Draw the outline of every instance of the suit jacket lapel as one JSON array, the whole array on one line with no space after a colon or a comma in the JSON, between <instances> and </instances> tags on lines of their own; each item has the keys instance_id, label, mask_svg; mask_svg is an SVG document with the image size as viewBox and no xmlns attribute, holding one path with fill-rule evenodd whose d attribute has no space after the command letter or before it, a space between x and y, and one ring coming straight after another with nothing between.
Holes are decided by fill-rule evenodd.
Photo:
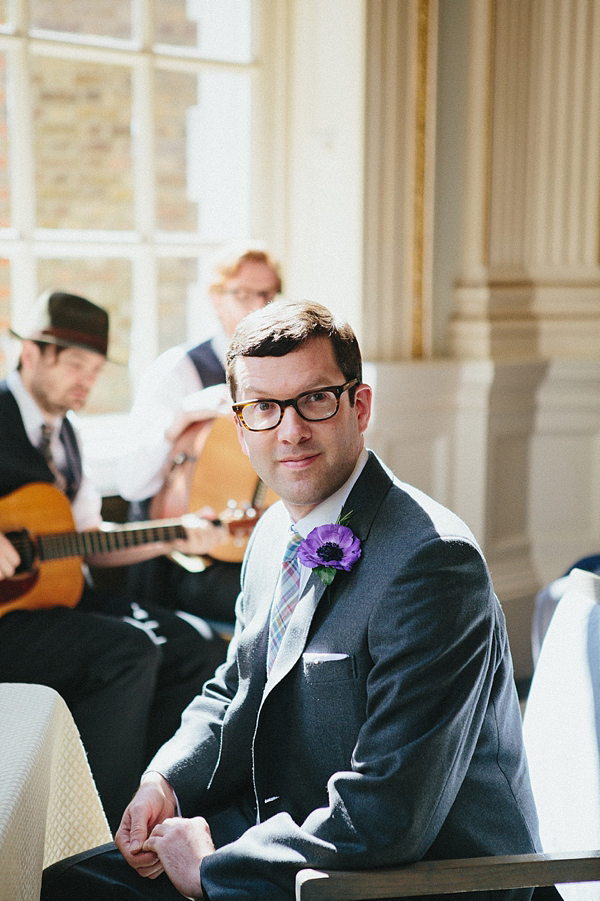
<instances>
[{"instance_id":1,"label":"suit jacket lapel","mask_svg":"<svg viewBox=\"0 0 600 901\"><path fill-rule=\"evenodd\" d=\"M325 585L317 575L312 573L298 602L297 608L289 623L266 686L265 695L290 671L303 653L314 614L325 590ZM370 451L368 461L352 490L342 511L342 516L352 513L347 524L361 541L361 545L366 542L374 519L381 502L391 487L392 479L374 454ZM335 591L335 579L330 590Z\"/></svg>"},{"instance_id":2,"label":"suit jacket lapel","mask_svg":"<svg viewBox=\"0 0 600 901\"><path fill-rule=\"evenodd\" d=\"M391 473L384 467L373 452L369 450L369 458L360 476L354 486L341 512L342 517L349 517L347 524L363 544L367 540L371 527L381 503L391 487L393 481Z\"/></svg>"}]
</instances>

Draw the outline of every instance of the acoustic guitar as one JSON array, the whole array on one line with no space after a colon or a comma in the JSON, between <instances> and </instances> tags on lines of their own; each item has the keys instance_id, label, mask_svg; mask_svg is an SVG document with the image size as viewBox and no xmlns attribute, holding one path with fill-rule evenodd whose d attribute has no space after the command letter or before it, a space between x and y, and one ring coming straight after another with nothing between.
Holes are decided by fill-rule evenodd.
<instances>
[{"instance_id":1,"label":"acoustic guitar","mask_svg":"<svg viewBox=\"0 0 600 901\"><path fill-rule=\"evenodd\" d=\"M259 479L238 441L235 424L231 417L221 416L193 423L180 435L172 450L165 474L163 486L150 504L149 514L152 519L176 517L191 511L208 507L219 513L220 518L232 526L236 520L255 522L268 506L278 500L278 496ZM211 551L211 559L240 563L252 528L236 531L230 527L228 540ZM190 569L195 568L191 562L187 567L182 555L176 554L173 559Z\"/></svg>"},{"instance_id":2,"label":"acoustic guitar","mask_svg":"<svg viewBox=\"0 0 600 901\"><path fill-rule=\"evenodd\" d=\"M163 541L167 542L186 537L185 526L197 525L199 518L191 513L178 518L128 524L100 530L79 532L75 531L70 501L53 483L29 483L0 499L0 529L17 550L21 558L21 564L13 577L0 580L0 615L12 609L62 606L74 607L80 598L84 580L82 565L84 557ZM217 524L226 526L233 540L244 540L253 527L257 516L249 511L238 516L238 511L234 511L230 521L214 520Z\"/></svg>"}]
</instances>

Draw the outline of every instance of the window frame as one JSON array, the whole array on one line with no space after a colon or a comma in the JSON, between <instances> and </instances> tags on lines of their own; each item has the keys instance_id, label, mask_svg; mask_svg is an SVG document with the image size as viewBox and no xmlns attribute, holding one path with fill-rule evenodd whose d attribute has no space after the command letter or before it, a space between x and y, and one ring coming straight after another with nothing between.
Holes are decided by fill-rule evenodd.
<instances>
[{"instance_id":1,"label":"window frame","mask_svg":"<svg viewBox=\"0 0 600 901\"><path fill-rule=\"evenodd\" d=\"M249 238L261 238L269 242L282 224L281 216L273 216L273 203L282 208L281 197L285 186L280 163L273 179L273 159L282 146L281 126L275 126L274 114L266 115L267 80L280 76L284 50L272 57L265 44L282 46L275 36L281 23L282 4L276 2L275 24L260 0L253 1L253 52L251 62L221 62L196 56L187 49L152 43L152 0L131 0L134 37L131 41L87 35L73 35L28 28L26 0L9 0L11 24L0 25L0 51L7 55L7 93L9 140L9 181L11 220L9 228L0 228L0 257L10 260L11 319L21 317L38 295L37 260L45 258L122 258L131 262L131 324L128 366L134 386L145 367L156 357L159 347L158 294L158 260L173 257L201 260L219 249L196 233L167 232L156 228L156 209L153 95L153 71L176 71L198 75L215 69L249 73L253 86L252 115ZM132 122L136 122L132 140L134 229L127 231L40 228L36 226L35 180L29 70L29 59L32 54L69 60L127 66L132 71ZM187 321L187 338L197 337L198 316L190 309ZM272 131L279 131L279 137L274 139Z\"/></svg>"}]
</instances>

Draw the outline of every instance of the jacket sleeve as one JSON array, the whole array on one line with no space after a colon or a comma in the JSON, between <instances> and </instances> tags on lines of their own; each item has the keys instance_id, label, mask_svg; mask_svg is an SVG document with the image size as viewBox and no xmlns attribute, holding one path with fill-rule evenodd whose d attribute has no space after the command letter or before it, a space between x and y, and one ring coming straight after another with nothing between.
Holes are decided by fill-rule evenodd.
<instances>
[{"instance_id":1,"label":"jacket sleeve","mask_svg":"<svg viewBox=\"0 0 600 901\"><path fill-rule=\"evenodd\" d=\"M213 792L209 800L208 793L220 756L224 724L233 707L241 706L239 694L238 644L246 623L243 589L236 602L236 621L234 634L229 644L226 661L216 670L214 677L205 684L202 691L183 712L180 726L174 736L159 749L147 769L161 772L175 789L184 816L206 815L210 808L226 802L231 797L246 775L239 766L238 779L231 779L225 793ZM242 587L245 579L247 554L242 565L241 580ZM249 758L252 748L239 748L240 755L244 754ZM250 536L247 552L251 549L254 538Z\"/></svg>"},{"instance_id":2,"label":"jacket sleeve","mask_svg":"<svg viewBox=\"0 0 600 901\"><path fill-rule=\"evenodd\" d=\"M299 824L286 813L279 813L246 831L239 839L204 859L200 876L208 899L241 898L293 899L295 872L304 866L338 869L395 864L420 859L435 840L460 791L481 733L497 669L507 650L502 614L492 590L489 573L478 549L466 539L436 538L416 548L409 565L393 570L393 562L380 560L378 577L363 573L363 585L383 585L368 622L368 648L372 664L367 680L366 713L347 770L333 774L328 783L328 805L314 810ZM489 753L498 757L496 745Z\"/></svg>"}]
</instances>

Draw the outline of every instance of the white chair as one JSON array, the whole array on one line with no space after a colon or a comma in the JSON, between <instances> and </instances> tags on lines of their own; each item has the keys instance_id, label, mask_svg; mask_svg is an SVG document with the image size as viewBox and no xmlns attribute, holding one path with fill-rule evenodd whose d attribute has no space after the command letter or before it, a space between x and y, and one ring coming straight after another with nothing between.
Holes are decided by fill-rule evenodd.
<instances>
[{"instance_id":1,"label":"white chair","mask_svg":"<svg viewBox=\"0 0 600 901\"><path fill-rule=\"evenodd\" d=\"M600 554L584 556L574 563L564 575L556 579L540 590L536 596L531 631L531 642L534 668L537 664L542 643L552 617L561 598L567 589L570 573L574 568L600 574Z\"/></svg>"},{"instance_id":2,"label":"white chair","mask_svg":"<svg viewBox=\"0 0 600 901\"><path fill-rule=\"evenodd\" d=\"M557 851L590 850L600 846L600 575L574 568L568 576L565 592L558 604L546 633L532 682L524 716L524 732L533 788L540 821L540 833L544 850L551 852ZM600 887L582 885L560 888L563 897L580 901L599 901Z\"/></svg>"},{"instance_id":3,"label":"white chair","mask_svg":"<svg viewBox=\"0 0 600 901\"><path fill-rule=\"evenodd\" d=\"M0 683L0 901L38 901L43 868L62 858L110 841L111 835L76 726L62 698L50 687L34 684Z\"/></svg>"},{"instance_id":4,"label":"white chair","mask_svg":"<svg viewBox=\"0 0 600 901\"><path fill-rule=\"evenodd\" d=\"M300 870L296 883L296 901L355 901L375 899L554 885L567 901L600 901L600 577L583 570L573 570L544 640L528 698L524 720L525 741L540 820L544 853L458 860L424 861L402 867L351 872Z\"/></svg>"}]
</instances>

